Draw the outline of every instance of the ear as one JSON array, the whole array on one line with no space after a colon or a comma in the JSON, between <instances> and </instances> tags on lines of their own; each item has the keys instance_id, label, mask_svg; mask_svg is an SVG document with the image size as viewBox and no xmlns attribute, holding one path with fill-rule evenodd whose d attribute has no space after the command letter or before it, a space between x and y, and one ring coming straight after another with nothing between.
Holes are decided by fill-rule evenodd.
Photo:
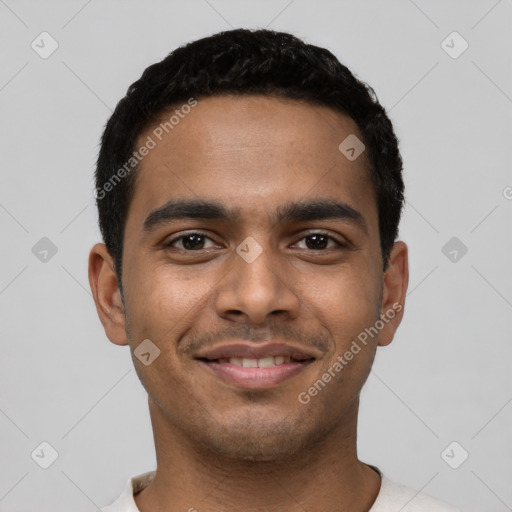
<instances>
[{"instance_id":1,"label":"ear","mask_svg":"<svg viewBox=\"0 0 512 512\"><path fill-rule=\"evenodd\" d=\"M128 345L128 340L125 327L125 314L114 266L113 259L104 244L98 243L91 249L89 257L88 269L89 281L99 318L103 325L106 334L110 341L117 345Z\"/></svg>"},{"instance_id":2,"label":"ear","mask_svg":"<svg viewBox=\"0 0 512 512\"><path fill-rule=\"evenodd\" d=\"M403 316L409 277L408 262L408 249L404 242L398 241L394 245L390 255L388 266L384 274L383 291L380 315L384 326L380 331L378 346L385 346L390 344L401 321Z\"/></svg>"}]
</instances>

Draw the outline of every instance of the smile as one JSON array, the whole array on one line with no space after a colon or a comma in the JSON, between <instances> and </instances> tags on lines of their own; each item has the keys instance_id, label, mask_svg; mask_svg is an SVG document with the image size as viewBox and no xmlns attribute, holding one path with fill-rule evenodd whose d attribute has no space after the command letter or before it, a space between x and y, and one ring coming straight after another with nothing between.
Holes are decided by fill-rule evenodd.
<instances>
[{"instance_id":1,"label":"smile","mask_svg":"<svg viewBox=\"0 0 512 512\"><path fill-rule=\"evenodd\" d=\"M235 358L237 357L219 359L219 363L228 363L237 366L248 368L268 368L272 367L286 363L290 363L292 359L288 356L269 356L271 357L260 358L262 359L246 358Z\"/></svg>"},{"instance_id":2,"label":"smile","mask_svg":"<svg viewBox=\"0 0 512 512\"><path fill-rule=\"evenodd\" d=\"M264 389L273 387L301 372L314 361L323 355L317 348L302 345L276 342L264 343L256 343L239 340L227 341L196 354L195 359L210 372L224 381L234 386L249 389Z\"/></svg>"},{"instance_id":3,"label":"smile","mask_svg":"<svg viewBox=\"0 0 512 512\"><path fill-rule=\"evenodd\" d=\"M199 361L212 372L226 381L239 387L257 389L263 389L272 387L299 373L312 362L312 360L302 361L292 361L269 365L268 358L258 360L252 359L239 360L244 362L247 366L230 362L218 361ZM261 361L265 361L262 366L257 366Z\"/></svg>"}]
</instances>

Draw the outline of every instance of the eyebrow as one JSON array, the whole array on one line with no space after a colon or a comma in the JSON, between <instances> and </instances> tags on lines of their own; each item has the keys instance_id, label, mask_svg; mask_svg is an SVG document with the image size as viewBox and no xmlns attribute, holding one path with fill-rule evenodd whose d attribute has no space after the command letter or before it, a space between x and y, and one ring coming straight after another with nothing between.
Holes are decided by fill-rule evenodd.
<instances>
[{"instance_id":1,"label":"eyebrow","mask_svg":"<svg viewBox=\"0 0 512 512\"><path fill-rule=\"evenodd\" d=\"M190 219L228 221L237 222L242 216L239 209L226 206L216 201L196 199L189 199L177 198L169 200L166 204L151 212L144 221L143 232L149 232L161 225L167 224L175 220ZM337 220L348 221L357 225L367 232L367 225L362 214L345 203L330 199L310 199L298 201L291 201L279 206L275 212L269 215L270 222L274 225L281 223L292 222L326 220Z\"/></svg>"}]
</instances>

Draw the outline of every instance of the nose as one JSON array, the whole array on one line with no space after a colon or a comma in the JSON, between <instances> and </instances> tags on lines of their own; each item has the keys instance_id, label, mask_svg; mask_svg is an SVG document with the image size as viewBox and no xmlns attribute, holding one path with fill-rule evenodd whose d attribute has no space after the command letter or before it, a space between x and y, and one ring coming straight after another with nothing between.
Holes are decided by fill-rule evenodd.
<instances>
[{"instance_id":1,"label":"nose","mask_svg":"<svg viewBox=\"0 0 512 512\"><path fill-rule=\"evenodd\" d=\"M238 322L254 325L261 325L268 321L270 316L280 316L290 320L298 317L300 310L300 300L298 295L293 289L293 267L283 259L280 261L279 255L272 251L267 245L257 244L259 255L254 259L245 257L243 250L234 255L234 261L231 269L219 285L220 289L215 298L215 306L219 316ZM248 254L255 250L255 246L249 246Z\"/></svg>"}]
</instances>

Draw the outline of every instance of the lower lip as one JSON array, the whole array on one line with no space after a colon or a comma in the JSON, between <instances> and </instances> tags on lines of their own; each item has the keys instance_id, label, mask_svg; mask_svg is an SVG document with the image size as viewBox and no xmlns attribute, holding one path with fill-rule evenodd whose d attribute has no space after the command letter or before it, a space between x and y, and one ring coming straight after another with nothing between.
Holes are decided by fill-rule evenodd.
<instances>
[{"instance_id":1,"label":"lower lip","mask_svg":"<svg viewBox=\"0 0 512 512\"><path fill-rule=\"evenodd\" d=\"M223 363L212 361L199 361L218 375L222 377L229 382L234 384L240 387L256 389L262 389L271 387L297 374L313 361L283 363L283 364L265 368L255 367L244 367L227 363Z\"/></svg>"}]
</instances>

